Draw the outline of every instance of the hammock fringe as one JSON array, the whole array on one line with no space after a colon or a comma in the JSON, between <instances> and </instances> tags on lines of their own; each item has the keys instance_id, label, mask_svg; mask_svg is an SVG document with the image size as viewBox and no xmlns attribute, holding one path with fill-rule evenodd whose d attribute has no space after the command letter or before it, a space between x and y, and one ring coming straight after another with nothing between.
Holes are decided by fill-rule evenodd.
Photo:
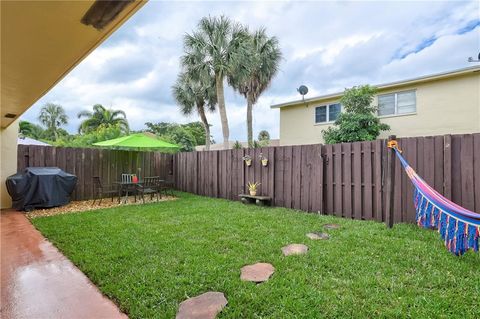
<instances>
[{"instance_id":1,"label":"hammock fringe","mask_svg":"<svg viewBox=\"0 0 480 319\"><path fill-rule=\"evenodd\" d=\"M448 250L457 256L462 255L467 251L471 249L476 252L479 252L480 223L480 214L469 211L451 202L433 189L423 180L419 177L402 156L397 148L393 147L402 164L414 186L414 196L413 200L416 213L416 221L418 226L429 229L437 229Z\"/></svg>"},{"instance_id":2,"label":"hammock fringe","mask_svg":"<svg viewBox=\"0 0 480 319\"><path fill-rule=\"evenodd\" d=\"M448 250L456 255L461 255L470 249L476 252L479 252L479 236L480 228L477 226L469 224L461 220L451 216L436 207L415 188L414 195L414 204L416 211L416 220L419 227L430 229L437 229Z\"/></svg>"}]
</instances>

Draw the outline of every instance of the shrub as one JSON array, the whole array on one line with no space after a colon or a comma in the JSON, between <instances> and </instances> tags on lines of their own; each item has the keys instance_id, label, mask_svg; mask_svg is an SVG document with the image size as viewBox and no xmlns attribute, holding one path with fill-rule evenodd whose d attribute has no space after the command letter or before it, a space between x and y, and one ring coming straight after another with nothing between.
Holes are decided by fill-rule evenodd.
<instances>
[{"instance_id":1,"label":"shrub","mask_svg":"<svg viewBox=\"0 0 480 319\"><path fill-rule=\"evenodd\" d=\"M350 89L346 89L343 96L340 101L345 112L341 113L335 122L333 126L322 131L325 142L330 144L346 142L365 141L375 140L379 135L381 131L389 130L390 128L387 124L381 123L379 118L375 114L378 108L372 104L376 90L375 88L365 84L364 86L354 87Z\"/></svg>"}]
</instances>

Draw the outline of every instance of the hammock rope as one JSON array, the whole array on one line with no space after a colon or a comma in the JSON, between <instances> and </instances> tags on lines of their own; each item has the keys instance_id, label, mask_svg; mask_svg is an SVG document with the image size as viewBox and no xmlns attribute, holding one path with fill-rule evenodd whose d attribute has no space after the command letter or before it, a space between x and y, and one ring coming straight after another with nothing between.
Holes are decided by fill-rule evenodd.
<instances>
[{"instance_id":1,"label":"hammock rope","mask_svg":"<svg viewBox=\"0 0 480 319\"><path fill-rule=\"evenodd\" d=\"M416 212L416 221L418 226L431 229L437 229L441 236L448 250L456 255L461 255L470 249L474 250L475 252L479 252L480 222L480 214L468 210L454 203L440 194L424 181L409 165L402 155L395 140L394 144L389 142L388 147L392 148L395 152L407 174L414 186L414 205Z\"/></svg>"}]
</instances>

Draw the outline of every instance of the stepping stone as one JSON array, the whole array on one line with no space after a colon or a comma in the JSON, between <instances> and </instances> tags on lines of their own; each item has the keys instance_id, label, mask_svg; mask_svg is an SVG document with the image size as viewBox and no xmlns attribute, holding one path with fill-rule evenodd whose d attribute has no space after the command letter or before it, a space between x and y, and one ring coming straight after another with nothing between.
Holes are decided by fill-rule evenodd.
<instances>
[{"instance_id":1,"label":"stepping stone","mask_svg":"<svg viewBox=\"0 0 480 319\"><path fill-rule=\"evenodd\" d=\"M316 240L325 240L329 239L329 235L326 233L314 232L312 233L307 233L306 235L309 239Z\"/></svg>"},{"instance_id":2,"label":"stepping stone","mask_svg":"<svg viewBox=\"0 0 480 319\"><path fill-rule=\"evenodd\" d=\"M221 312L228 302L225 297L223 293L219 292L207 292L203 294L195 297L193 297L188 299L180 303L178 311L175 319L212 319L216 318L217 314Z\"/></svg>"},{"instance_id":3,"label":"stepping stone","mask_svg":"<svg viewBox=\"0 0 480 319\"><path fill-rule=\"evenodd\" d=\"M263 282L268 280L273 273L274 273L275 269L271 264L267 263L257 263L252 265L248 265L241 268L241 274L240 279L243 281L249 281L257 283Z\"/></svg>"},{"instance_id":4,"label":"stepping stone","mask_svg":"<svg viewBox=\"0 0 480 319\"><path fill-rule=\"evenodd\" d=\"M283 251L284 256L295 255L306 254L308 250L308 248L306 245L302 244L291 244L282 248L282 253Z\"/></svg>"},{"instance_id":5,"label":"stepping stone","mask_svg":"<svg viewBox=\"0 0 480 319\"><path fill-rule=\"evenodd\" d=\"M325 224L324 227L326 229L336 229L340 228L340 225L336 224Z\"/></svg>"}]
</instances>

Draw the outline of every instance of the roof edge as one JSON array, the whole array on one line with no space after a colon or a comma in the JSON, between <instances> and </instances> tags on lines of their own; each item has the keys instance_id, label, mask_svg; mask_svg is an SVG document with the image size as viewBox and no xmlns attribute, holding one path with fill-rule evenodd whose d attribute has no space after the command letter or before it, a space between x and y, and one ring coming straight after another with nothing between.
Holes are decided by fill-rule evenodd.
<instances>
[{"instance_id":1,"label":"roof edge","mask_svg":"<svg viewBox=\"0 0 480 319\"><path fill-rule=\"evenodd\" d=\"M380 84L372 85L378 89L385 89L393 87L438 80L440 79L472 73L480 71L480 65L476 65L444 72L427 75L408 79ZM297 105L298 104L311 102L328 99L340 97L345 93L342 91L318 96L302 100L297 100L276 104L270 106L271 109L280 108Z\"/></svg>"}]
</instances>

